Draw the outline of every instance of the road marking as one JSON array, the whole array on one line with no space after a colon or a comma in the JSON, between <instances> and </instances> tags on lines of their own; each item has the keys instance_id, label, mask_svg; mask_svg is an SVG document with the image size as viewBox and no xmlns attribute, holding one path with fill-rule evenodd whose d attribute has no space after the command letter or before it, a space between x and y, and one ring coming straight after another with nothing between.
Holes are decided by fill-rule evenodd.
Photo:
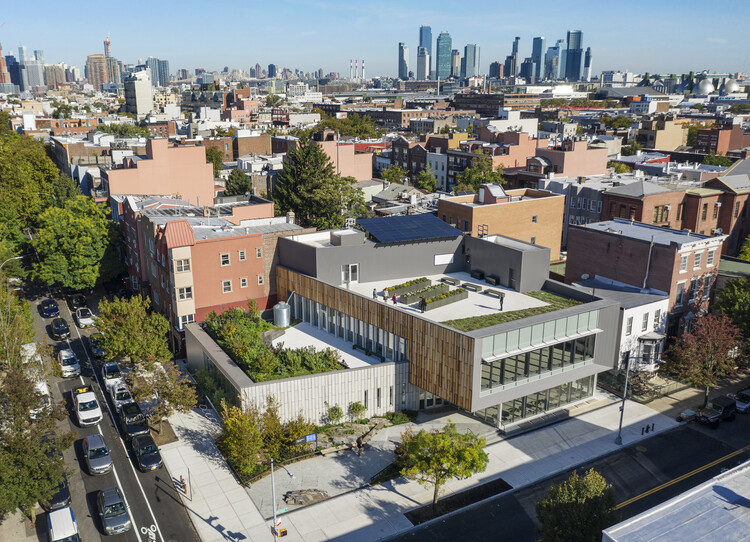
<instances>
[{"instance_id":1,"label":"road marking","mask_svg":"<svg viewBox=\"0 0 750 542\"><path fill-rule=\"evenodd\" d=\"M705 465L695 469L676 478L651 489L616 505L613 509L617 510L670 486L708 469L722 462L732 458L740 454L750 450L750 445L749 445L728 454L720 458Z\"/></svg>"},{"instance_id":2,"label":"road marking","mask_svg":"<svg viewBox=\"0 0 750 542\"><path fill-rule=\"evenodd\" d=\"M134 475L135 480L139 487L143 496L144 501L152 517L154 523L151 527L156 530L161 542L165 542L154 513L148 500L144 489L133 466L127 449L124 443L115 418L106 399L105 392L102 388L97 372L89 355L86 347L82 338L78 327L76 326L76 332L83 346L84 355L85 355L101 393L103 401L109 413L111 418L120 443L125 453L126 458ZM137 530L136 534L138 538L139 542L142 542ZM98 424L97 426L98 431L103 434ZM123 499L126 492L123 491ZM113 463L113 473L115 468ZM149 534L150 539L154 539Z\"/></svg>"}]
</instances>

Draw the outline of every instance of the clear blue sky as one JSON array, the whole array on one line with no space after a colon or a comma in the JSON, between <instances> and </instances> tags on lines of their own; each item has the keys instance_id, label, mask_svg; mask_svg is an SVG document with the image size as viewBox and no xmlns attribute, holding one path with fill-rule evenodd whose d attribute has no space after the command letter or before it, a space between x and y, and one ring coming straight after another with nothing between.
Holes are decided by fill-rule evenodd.
<instances>
[{"instance_id":1,"label":"clear blue sky","mask_svg":"<svg viewBox=\"0 0 750 542\"><path fill-rule=\"evenodd\" d=\"M318 68L348 74L349 59L366 59L367 75L396 75L398 42L405 41L410 47L410 69L415 69L419 25L431 25L434 41L443 29L451 33L454 49L462 50L466 43L478 43L481 48L481 71L487 73L490 62L508 56L514 36L521 36L520 56L531 56L531 37L543 35L549 43L565 37L567 29L582 29L584 47L592 47L594 74L610 68L635 72L676 73L701 70L750 72L750 1L701 2L693 0L639 0L618 3L584 0L575 2L549 1L512 2L504 1L390 1L283 0L272 2L261 0L210 0L102 2L71 0L64 2L28 0L5 3L0 13L0 40L5 54L23 44L30 50L43 49L46 63L64 62L83 68L86 55L103 52L102 40L110 33L113 55L129 64L150 56L169 60L172 73L178 68L220 70L226 65L247 70L258 61L265 69L269 63L310 71Z\"/></svg>"}]
</instances>

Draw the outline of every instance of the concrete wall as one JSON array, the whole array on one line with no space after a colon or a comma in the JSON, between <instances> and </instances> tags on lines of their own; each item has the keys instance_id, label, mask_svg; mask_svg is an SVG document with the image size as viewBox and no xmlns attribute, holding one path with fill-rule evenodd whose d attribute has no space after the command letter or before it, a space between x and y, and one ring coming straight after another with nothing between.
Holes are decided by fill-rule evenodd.
<instances>
[{"instance_id":1,"label":"concrete wall","mask_svg":"<svg viewBox=\"0 0 750 542\"><path fill-rule=\"evenodd\" d=\"M529 250L523 251L512 247L473 237L465 237L466 252L465 261L465 271L469 272L475 269L481 270L488 274L493 274L500 277L502 286L511 287L522 293L539 290L547 279L549 271L549 249L529 245ZM509 281L511 269L513 274L515 284L511 285Z\"/></svg>"}]
</instances>

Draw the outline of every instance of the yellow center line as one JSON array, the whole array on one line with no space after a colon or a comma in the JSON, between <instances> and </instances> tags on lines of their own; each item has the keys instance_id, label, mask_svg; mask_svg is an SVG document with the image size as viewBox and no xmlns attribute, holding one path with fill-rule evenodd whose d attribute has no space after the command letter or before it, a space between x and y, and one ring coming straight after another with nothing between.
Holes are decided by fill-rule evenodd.
<instances>
[{"instance_id":1,"label":"yellow center line","mask_svg":"<svg viewBox=\"0 0 750 542\"><path fill-rule=\"evenodd\" d=\"M750 446L745 446L718 459L669 481L662 484L616 505L613 509L617 510L626 506L634 502L650 495L690 477L738 455L749 450L750 450Z\"/></svg>"}]
</instances>

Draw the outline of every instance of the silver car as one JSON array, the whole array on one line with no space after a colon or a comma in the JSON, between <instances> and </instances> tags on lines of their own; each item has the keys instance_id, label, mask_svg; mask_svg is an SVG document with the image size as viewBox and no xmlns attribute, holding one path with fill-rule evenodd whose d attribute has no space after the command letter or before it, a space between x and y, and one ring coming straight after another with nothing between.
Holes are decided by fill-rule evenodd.
<instances>
[{"instance_id":1,"label":"silver car","mask_svg":"<svg viewBox=\"0 0 750 542\"><path fill-rule=\"evenodd\" d=\"M119 534L130 530L132 526L127 507L117 486L98 491L97 506L103 529L106 535L110 535Z\"/></svg>"},{"instance_id":2,"label":"silver car","mask_svg":"<svg viewBox=\"0 0 750 542\"><path fill-rule=\"evenodd\" d=\"M110 472L113 466L111 455L102 437L98 432L85 437L83 441L83 450L84 456L87 466L88 472L93 475L98 474L104 474Z\"/></svg>"},{"instance_id":3,"label":"silver car","mask_svg":"<svg viewBox=\"0 0 750 542\"><path fill-rule=\"evenodd\" d=\"M739 413L744 414L750 412L750 389L745 389L740 391L733 395L730 394L729 397L734 399L736 404L736 408Z\"/></svg>"}]
</instances>

